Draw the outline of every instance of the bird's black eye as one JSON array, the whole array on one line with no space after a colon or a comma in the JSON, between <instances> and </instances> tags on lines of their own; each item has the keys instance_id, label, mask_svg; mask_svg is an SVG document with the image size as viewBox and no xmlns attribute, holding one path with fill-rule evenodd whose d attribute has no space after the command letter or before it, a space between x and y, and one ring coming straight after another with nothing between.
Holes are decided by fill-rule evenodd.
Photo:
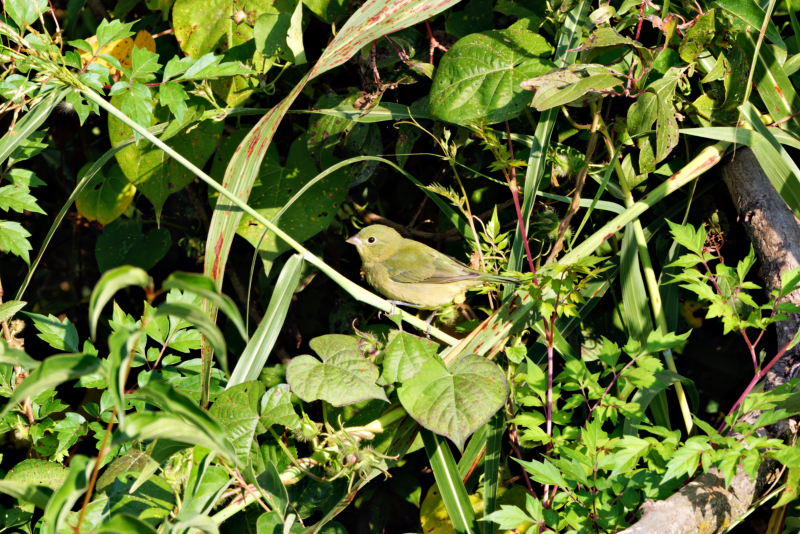
<instances>
[{"instance_id":1,"label":"bird's black eye","mask_svg":"<svg viewBox=\"0 0 800 534\"><path fill-rule=\"evenodd\" d=\"M375 242L377 240L373 237L371 237L367 239L367 242L371 244Z\"/></svg>"}]
</instances>

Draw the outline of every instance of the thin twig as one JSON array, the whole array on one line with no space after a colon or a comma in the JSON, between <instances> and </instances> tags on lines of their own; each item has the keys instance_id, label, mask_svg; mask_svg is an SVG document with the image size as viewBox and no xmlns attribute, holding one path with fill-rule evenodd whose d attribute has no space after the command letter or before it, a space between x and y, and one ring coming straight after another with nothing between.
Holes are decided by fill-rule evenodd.
<instances>
[{"instance_id":1,"label":"thin twig","mask_svg":"<svg viewBox=\"0 0 800 534\"><path fill-rule=\"evenodd\" d=\"M592 127L584 164L576 178L576 183L575 192L569 209L559 226L557 238L546 263L552 262L557 255L562 249L564 237L570 221L580 207L580 197L587 173L589 169L589 163L595 151L597 139L597 133L600 122L600 112L601 106L595 106Z\"/></svg>"},{"instance_id":2,"label":"thin twig","mask_svg":"<svg viewBox=\"0 0 800 534\"><path fill-rule=\"evenodd\" d=\"M520 231L520 236L523 242L531 273L535 273L535 267L533 262L527 237L526 228L519 201L519 189L516 177L516 167L511 167L511 179L509 183L518 219L518 227ZM514 154L509 123L505 121L510 158L514 160Z\"/></svg>"}]
</instances>

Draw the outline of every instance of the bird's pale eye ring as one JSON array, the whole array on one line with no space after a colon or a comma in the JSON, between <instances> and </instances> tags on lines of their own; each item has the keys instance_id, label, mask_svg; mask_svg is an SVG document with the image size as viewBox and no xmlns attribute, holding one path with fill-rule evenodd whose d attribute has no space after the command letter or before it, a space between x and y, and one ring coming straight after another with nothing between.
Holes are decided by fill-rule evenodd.
<instances>
[{"instance_id":1,"label":"bird's pale eye ring","mask_svg":"<svg viewBox=\"0 0 800 534\"><path fill-rule=\"evenodd\" d=\"M377 240L373 237L371 237L367 239L367 242L371 244L375 242Z\"/></svg>"}]
</instances>

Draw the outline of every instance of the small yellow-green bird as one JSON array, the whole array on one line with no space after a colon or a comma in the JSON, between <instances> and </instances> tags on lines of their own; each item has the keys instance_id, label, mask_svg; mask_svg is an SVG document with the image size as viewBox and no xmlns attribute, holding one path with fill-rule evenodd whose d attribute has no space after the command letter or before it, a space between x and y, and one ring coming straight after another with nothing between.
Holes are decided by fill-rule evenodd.
<instances>
[{"instance_id":1,"label":"small yellow-green bird","mask_svg":"<svg viewBox=\"0 0 800 534\"><path fill-rule=\"evenodd\" d=\"M392 302L394 312L394 305L405 305L433 311L455 301L462 302L465 291L476 288L487 282L520 284L517 279L479 272L456 260L422 243L404 238L393 228L377 224L366 227L346 241L356 246L363 263L363 269L367 282ZM427 319L429 327L434 314Z\"/></svg>"}]
</instances>

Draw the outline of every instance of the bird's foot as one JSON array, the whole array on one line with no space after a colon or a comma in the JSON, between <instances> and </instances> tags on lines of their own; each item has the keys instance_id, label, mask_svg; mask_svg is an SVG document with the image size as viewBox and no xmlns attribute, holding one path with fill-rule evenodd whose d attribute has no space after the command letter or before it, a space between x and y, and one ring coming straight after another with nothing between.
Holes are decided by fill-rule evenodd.
<instances>
[{"instance_id":1,"label":"bird's foot","mask_svg":"<svg viewBox=\"0 0 800 534\"><path fill-rule=\"evenodd\" d=\"M436 314L436 311L432 311L426 321L427 328L426 335L429 340L431 336L432 322Z\"/></svg>"},{"instance_id":2,"label":"bird's foot","mask_svg":"<svg viewBox=\"0 0 800 534\"><path fill-rule=\"evenodd\" d=\"M389 300L392 306L389 318L395 323L400 331L403 331L402 322L402 314L397 311L397 306L407 306L416 307L412 304L401 301Z\"/></svg>"}]
</instances>

